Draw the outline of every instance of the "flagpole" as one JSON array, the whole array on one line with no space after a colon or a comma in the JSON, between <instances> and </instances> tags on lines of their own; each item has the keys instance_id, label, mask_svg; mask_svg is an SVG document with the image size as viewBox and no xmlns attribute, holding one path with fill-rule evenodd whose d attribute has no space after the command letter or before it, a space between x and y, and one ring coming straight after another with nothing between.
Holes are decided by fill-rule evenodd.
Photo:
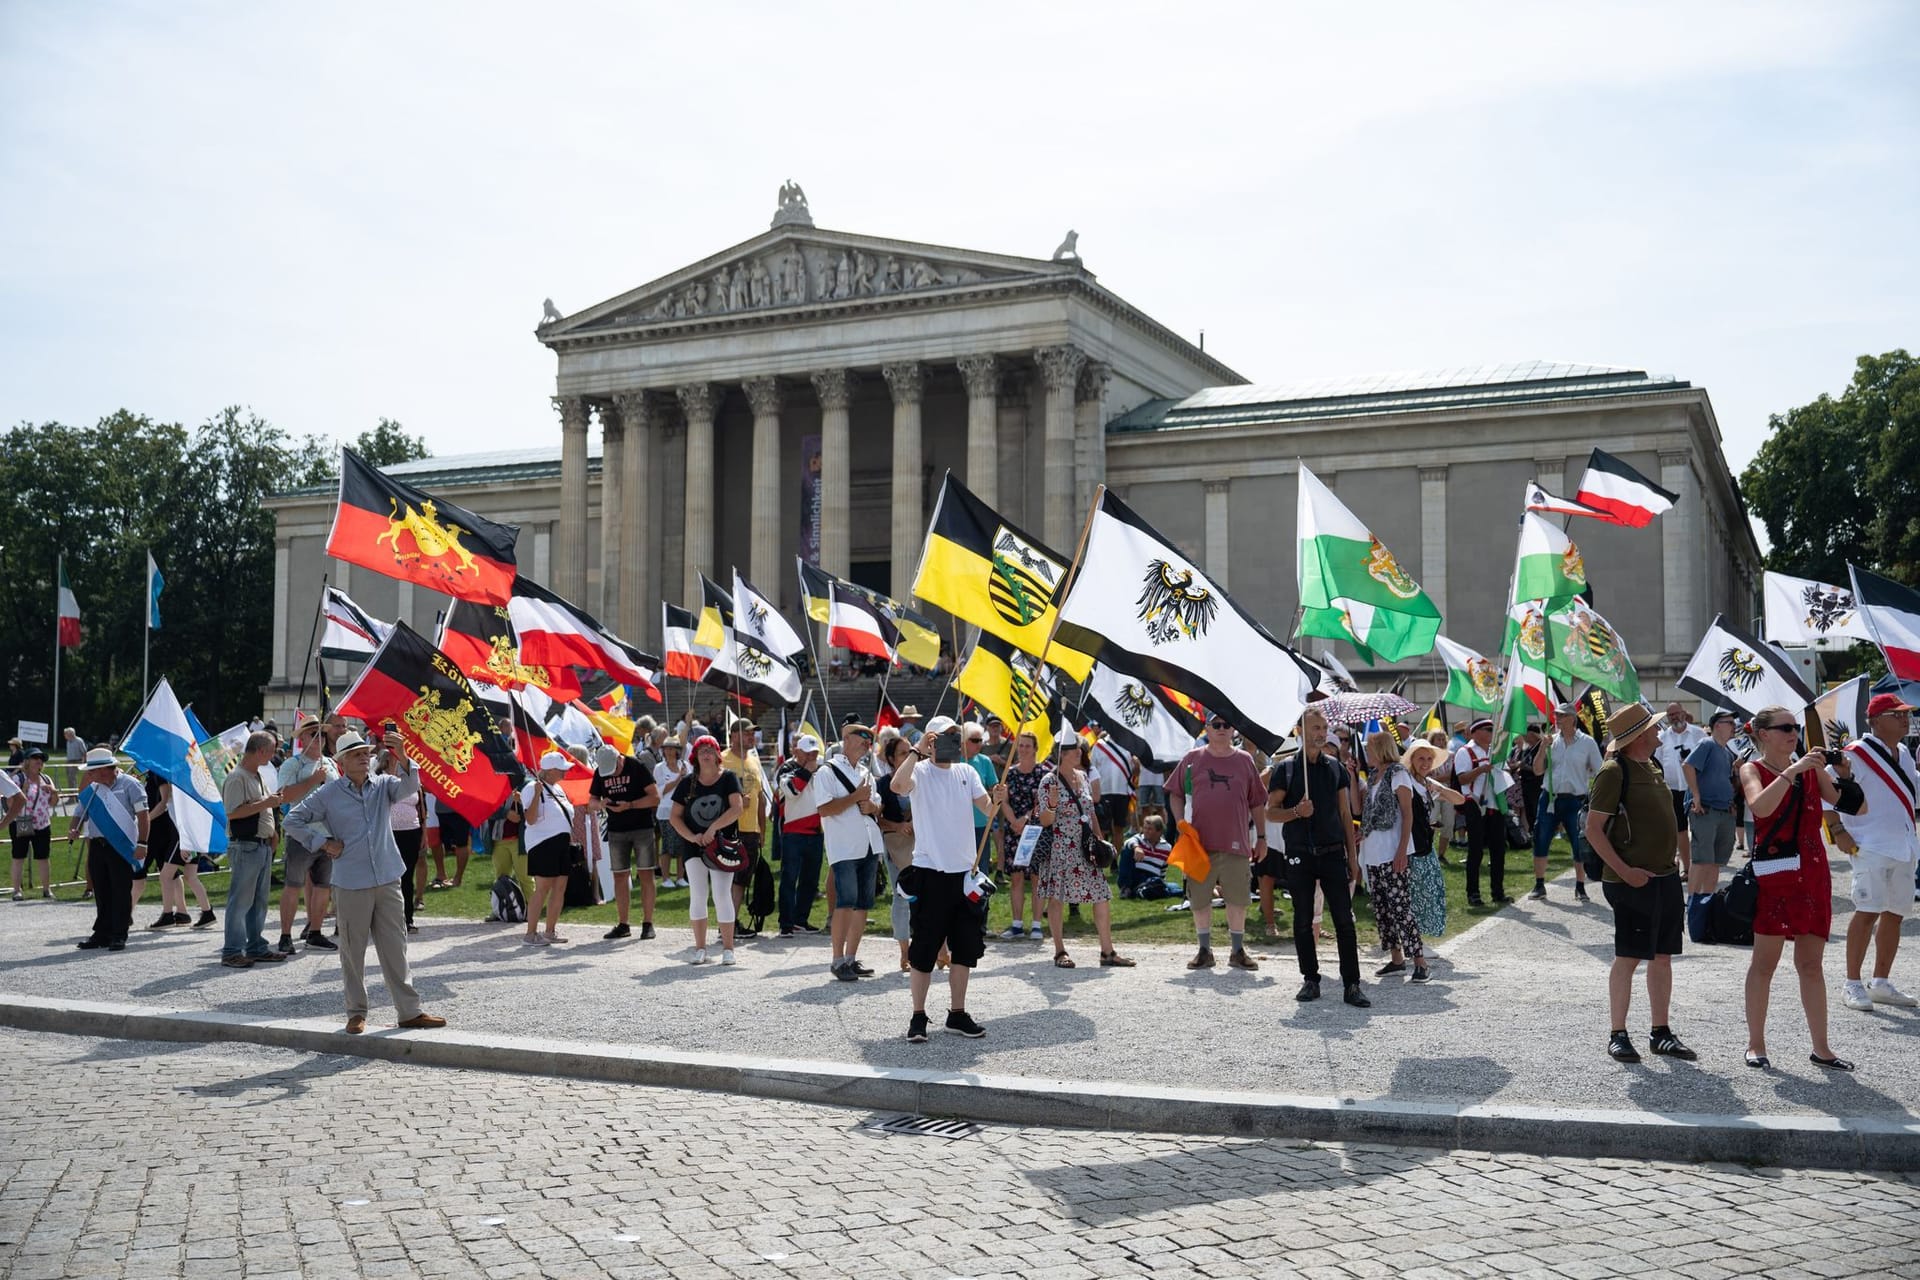
<instances>
[{"instance_id":1,"label":"flagpole","mask_svg":"<svg viewBox=\"0 0 1920 1280\"><path fill-rule=\"evenodd\" d=\"M323 573L321 581L321 590L318 594L313 622L310 630L309 647L301 665L301 682L296 698L296 712L303 701L306 685L307 669L312 665L319 624L324 608L324 603L329 577L328 573Z\"/></svg>"},{"instance_id":2,"label":"flagpole","mask_svg":"<svg viewBox=\"0 0 1920 1280\"><path fill-rule=\"evenodd\" d=\"M150 689L150 645L153 609L153 562L150 548L147 552L148 566L145 583L143 615L145 624L143 632L143 676L142 685L143 691Z\"/></svg>"},{"instance_id":3,"label":"flagpole","mask_svg":"<svg viewBox=\"0 0 1920 1280\"><path fill-rule=\"evenodd\" d=\"M960 666L960 647L958 641L957 619L950 614L950 634L953 645L952 660L948 677L941 693L935 703L931 716L938 716L945 698L952 688Z\"/></svg>"},{"instance_id":4,"label":"flagpole","mask_svg":"<svg viewBox=\"0 0 1920 1280\"><path fill-rule=\"evenodd\" d=\"M64 551L57 552L56 571L56 629L53 674L53 701L52 722L49 726L49 737L54 738L54 745L61 741L56 735L60 734L59 713L61 652L59 584L64 574Z\"/></svg>"}]
</instances>

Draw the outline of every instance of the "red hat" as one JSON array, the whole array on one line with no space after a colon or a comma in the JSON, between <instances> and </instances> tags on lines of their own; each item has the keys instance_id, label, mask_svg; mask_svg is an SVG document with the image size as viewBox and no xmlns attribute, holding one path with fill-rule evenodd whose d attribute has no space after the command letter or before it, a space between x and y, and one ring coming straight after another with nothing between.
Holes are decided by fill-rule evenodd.
<instances>
[{"instance_id":1,"label":"red hat","mask_svg":"<svg viewBox=\"0 0 1920 1280\"><path fill-rule=\"evenodd\" d=\"M711 734L704 734L695 738L688 751L688 756L695 759L701 750L710 748L718 756L724 753L718 742Z\"/></svg>"},{"instance_id":2,"label":"red hat","mask_svg":"<svg viewBox=\"0 0 1920 1280\"><path fill-rule=\"evenodd\" d=\"M1867 715L1870 720L1881 715L1895 712L1916 710L1913 706L1904 702L1898 695L1891 693L1880 693L1872 696L1867 706Z\"/></svg>"}]
</instances>

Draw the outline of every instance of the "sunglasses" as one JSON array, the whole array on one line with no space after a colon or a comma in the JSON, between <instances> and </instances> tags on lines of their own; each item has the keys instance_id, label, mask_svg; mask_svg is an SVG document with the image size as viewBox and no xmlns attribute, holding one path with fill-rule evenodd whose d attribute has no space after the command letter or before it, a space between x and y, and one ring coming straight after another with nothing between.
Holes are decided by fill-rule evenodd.
<instances>
[{"instance_id":1,"label":"sunglasses","mask_svg":"<svg viewBox=\"0 0 1920 1280\"><path fill-rule=\"evenodd\" d=\"M1776 730L1788 730L1797 732L1799 727L1797 723L1793 722L1754 726L1759 731Z\"/></svg>"},{"instance_id":2,"label":"sunglasses","mask_svg":"<svg viewBox=\"0 0 1920 1280\"><path fill-rule=\"evenodd\" d=\"M1222 720L1209 721L1208 728L1219 730L1224 730L1230 727L1228 723Z\"/></svg>"},{"instance_id":3,"label":"sunglasses","mask_svg":"<svg viewBox=\"0 0 1920 1280\"><path fill-rule=\"evenodd\" d=\"M855 731L852 736L868 741L872 741L874 736L871 732L863 731Z\"/></svg>"}]
</instances>

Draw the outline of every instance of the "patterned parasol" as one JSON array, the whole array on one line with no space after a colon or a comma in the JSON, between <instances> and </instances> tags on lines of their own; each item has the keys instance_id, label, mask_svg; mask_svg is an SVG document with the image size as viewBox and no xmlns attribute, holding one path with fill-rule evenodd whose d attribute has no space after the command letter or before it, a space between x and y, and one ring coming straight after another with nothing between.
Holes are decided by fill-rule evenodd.
<instances>
[{"instance_id":1,"label":"patterned parasol","mask_svg":"<svg viewBox=\"0 0 1920 1280\"><path fill-rule=\"evenodd\" d=\"M1413 714L1423 709L1399 695L1385 692L1369 693L1340 693L1310 702L1309 706L1322 712L1333 722L1354 725L1364 724L1371 720L1381 720Z\"/></svg>"}]
</instances>

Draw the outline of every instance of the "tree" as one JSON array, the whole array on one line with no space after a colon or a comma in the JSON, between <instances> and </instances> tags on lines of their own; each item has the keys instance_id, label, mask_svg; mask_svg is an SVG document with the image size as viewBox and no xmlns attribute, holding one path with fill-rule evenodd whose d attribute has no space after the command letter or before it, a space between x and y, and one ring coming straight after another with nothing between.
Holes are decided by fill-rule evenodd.
<instances>
[{"instance_id":1,"label":"tree","mask_svg":"<svg viewBox=\"0 0 1920 1280\"><path fill-rule=\"evenodd\" d=\"M372 466L381 467L431 457L431 452L423 437L408 435L400 423L382 416L375 427L360 434L351 447Z\"/></svg>"}]
</instances>

